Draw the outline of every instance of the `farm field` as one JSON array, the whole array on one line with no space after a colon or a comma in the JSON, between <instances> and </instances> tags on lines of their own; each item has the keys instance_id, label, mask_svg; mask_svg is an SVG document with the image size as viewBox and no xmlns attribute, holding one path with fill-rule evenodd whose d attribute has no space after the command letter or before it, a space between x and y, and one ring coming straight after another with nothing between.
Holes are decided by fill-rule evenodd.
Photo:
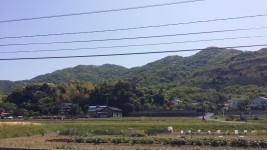
<instances>
[{"instance_id":1,"label":"farm field","mask_svg":"<svg viewBox=\"0 0 267 150\"><path fill-rule=\"evenodd\" d=\"M244 123L229 123L214 121L203 121L196 117L139 117L133 118L129 117L117 118L94 118L80 119L58 120L28 120L29 123L24 123L28 121L20 121L2 120L0 124L0 147L14 147L37 148L60 149L173 149L175 146L168 144L161 144L154 142L147 144L142 143L142 140L147 139L159 139L163 140L166 139L185 138L189 140L192 139L215 138L216 139L221 138L229 140L240 138L248 140L266 140L267 134L267 116L260 116L260 120L250 120ZM76 142L77 138L88 138L92 140L99 139L106 139L110 142L96 143L98 142ZM203 146L203 144L199 148L208 149L234 149L230 146L219 147ZM120 144L113 142L114 138L119 138L126 139L132 142L120 143ZM190 149L197 148L196 145L184 145L178 148L181 149ZM72 142L57 142L56 139L72 139ZM173 133L168 133L166 128L170 126L173 128ZM141 144L137 142L133 144L134 140L140 140ZM239 134L234 134L234 130L238 130ZM185 134L180 134L182 129ZM220 134L215 132L220 129ZM236 149L243 149L238 147L233 147ZM246 134L243 130L247 130Z\"/></svg>"}]
</instances>

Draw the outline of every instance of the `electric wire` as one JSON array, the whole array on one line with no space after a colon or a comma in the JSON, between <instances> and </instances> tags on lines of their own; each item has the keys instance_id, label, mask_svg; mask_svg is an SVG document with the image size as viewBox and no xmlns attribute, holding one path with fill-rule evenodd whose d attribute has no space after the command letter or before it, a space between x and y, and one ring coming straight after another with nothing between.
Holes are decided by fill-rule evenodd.
<instances>
[{"instance_id":1,"label":"electric wire","mask_svg":"<svg viewBox=\"0 0 267 150\"><path fill-rule=\"evenodd\" d=\"M15 58L1 58L0 61L6 61L23 60L32 60L49 59L59 59L76 58L83 58L100 57L105 57L118 56L135 55L155 54L168 53L174 53L181 52L190 51L213 50L210 48L208 49L189 49L179 50L161 51L143 52L126 53L122 53L104 54L90 55L86 55L68 56L58 56L40 57L33 57ZM214 48L215 49L228 49L241 48L258 47L267 46L267 44L259 44L257 45L251 45L233 46L226 47Z\"/></svg>"},{"instance_id":2,"label":"electric wire","mask_svg":"<svg viewBox=\"0 0 267 150\"><path fill-rule=\"evenodd\" d=\"M18 51L7 51L1 52L0 50L0 53L4 54L15 53L33 53L46 52L50 52L67 51L72 51L87 50L104 49L121 48L137 47L150 46L168 45L175 44L189 43L204 42L215 41L232 40L243 39L260 38L267 37L267 35L258 35L256 36L249 36L235 37L219 38L209 39L197 40L181 41L171 42L153 43L137 44L125 45L107 46L93 47L81 48L77 48L59 49L39 50L28 50Z\"/></svg>"},{"instance_id":3,"label":"electric wire","mask_svg":"<svg viewBox=\"0 0 267 150\"><path fill-rule=\"evenodd\" d=\"M202 20L187 22L174 23L166 24L154 25L144 26L132 27L126 28L108 29L91 31L87 31L71 32L56 33L42 34L28 35L14 36L4 37L0 37L0 40L5 39L10 39L29 38L40 37L57 36L70 35L89 34L97 33L112 32L123 31L134 30L152 28L156 28L172 26L186 25L190 24L205 23L220 21L234 20L251 18L262 17L266 17L267 15L267 14L260 14L256 15L244 16L235 17L223 18L206 20Z\"/></svg>"},{"instance_id":4,"label":"electric wire","mask_svg":"<svg viewBox=\"0 0 267 150\"><path fill-rule=\"evenodd\" d=\"M127 40L144 39L156 38L169 37L179 36L194 35L206 34L217 33L231 32L242 31L257 30L266 29L267 27L257 27L255 28L243 28L235 29L217 30L209 31L195 32L187 33L169 34L162 35L146 36L129 37L117 38L103 39L89 40L71 41L60 41L52 42L34 43L18 43L4 44L0 45L0 47L13 46L20 46L37 45L43 45L60 44L64 44L77 43L81 43L98 42L115 41Z\"/></svg>"},{"instance_id":5,"label":"electric wire","mask_svg":"<svg viewBox=\"0 0 267 150\"><path fill-rule=\"evenodd\" d=\"M132 10L141 9L150 8L166 6L182 4L198 2L202 2L207 0L188 0L186 1L181 1L169 3L156 4L152 5L139 6L133 7L124 8L114 9L107 10L93 11L89 12L73 13L68 14L54 15L46 16L36 17L26 18L16 19L4 20L0 21L0 25L2 23L19 22L24 21L37 20L46 19L57 18L66 17L75 16L88 15L104 13L116 12L123 11Z\"/></svg>"}]
</instances>

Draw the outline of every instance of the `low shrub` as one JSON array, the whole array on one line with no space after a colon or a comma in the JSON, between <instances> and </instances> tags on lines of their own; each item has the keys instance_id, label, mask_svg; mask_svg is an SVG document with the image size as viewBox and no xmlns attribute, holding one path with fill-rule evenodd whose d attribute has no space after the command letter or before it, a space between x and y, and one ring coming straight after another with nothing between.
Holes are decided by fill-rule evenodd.
<instances>
[{"instance_id":1,"label":"low shrub","mask_svg":"<svg viewBox=\"0 0 267 150\"><path fill-rule=\"evenodd\" d=\"M248 141L244 139L233 139L231 142L231 146L242 147L247 147L248 145Z\"/></svg>"},{"instance_id":2,"label":"low shrub","mask_svg":"<svg viewBox=\"0 0 267 150\"><path fill-rule=\"evenodd\" d=\"M187 142L187 140L182 138L178 139L172 139L170 144L173 145L185 145Z\"/></svg>"},{"instance_id":3,"label":"low shrub","mask_svg":"<svg viewBox=\"0 0 267 150\"><path fill-rule=\"evenodd\" d=\"M251 140L250 142L249 140L249 145L252 147L259 147L259 140Z\"/></svg>"},{"instance_id":4,"label":"low shrub","mask_svg":"<svg viewBox=\"0 0 267 150\"><path fill-rule=\"evenodd\" d=\"M203 144L203 140L199 139L192 139L189 141L190 145L194 145L201 146Z\"/></svg>"},{"instance_id":5,"label":"low shrub","mask_svg":"<svg viewBox=\"0 0 267 150\"><path fill-rule=\"evenodd\" d=\"M85 139L85 143L92 143L97 144L104 143L108 143L108 139L104 138L98 138L100 137L96 138L87 138Z\"/></svg>"},{"instance_id":6,"label":"low shrub","mask_svg":"<svg viewBox=\"0 0 267 150\"><path fill-rule=\"evenodd\" d=\"M162 139L162 143L165 145L167 145L172 143L172 139L170 138L165 138L167 139Z\"/></svg>"},{"instance_id":7,"label":"low shrub","mask_svg":"<svg viewBox=\"0 0 267 150\"><path fill-rule=\"evenodd\" d=\"M85 139L81 137L77 137L73 139L73 142L76 143L85 143Z\"/></svg>"},{"instance_id":8,"label":"low shrub","mask_svg":"<svg viewBox=\"0 0 267 150\"><path fill-rule=\"evenodd\" d=\"M89 138L75 137L77 138L73 138L69 139L69 142L76 143L92 143L96 144L103 143L107 143L108 141L108 139L104 138L98 138L100 137L94 138Z\"/></svg>"},{"instance_id":9,"label":"low shrub","mask_svg":"<svg viewBox=\"0 0 267 150\"><path fill-rule=\"evenodd\" d=\"M133 138L132 140L132 144L153 144L154 142L154 140L149 138Z\"/></svg>"},{"instance_id":10,"label":"low shrub","mask_svg":"<svg viewBox=\"0 0 267 150\"><path fill-rule=\"evenodd\" d=\"M113 138L111 141L111 142L116 144L123 143L129 143L130 141L130 139L122 137L116 137L118 138Z\"/></svg>"},{"instance_id":11,"label":"low shrub","mask_svg":"<svg viewBox=\"0 0 267 150\"><path fill-rule=\"evenodd\" d=\"M163 144L164 140L163 138L153 138L155 144Z\"/></svg>"},{"instance_id":12,"label":"low shrub","mask_svg":"<svg viewBox=\"0 0 267 150\"><path fill-rule=\"evenodd\" d=\"M267 141L265 140L260 140L259 143L260 147L265 148L267 148Z\"/></svg>"}]
</instances>

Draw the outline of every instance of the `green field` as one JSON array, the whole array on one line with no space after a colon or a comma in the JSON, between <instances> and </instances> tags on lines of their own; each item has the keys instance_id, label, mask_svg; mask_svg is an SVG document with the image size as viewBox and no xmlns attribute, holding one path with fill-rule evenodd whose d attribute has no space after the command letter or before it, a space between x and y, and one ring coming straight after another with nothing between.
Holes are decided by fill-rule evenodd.
<instances>
[{"instance_id":1,"label":"green field","mask_svg":"<svg viewBox=\"0 0 267 150\"><path fill-rule=\"evenodd\" d=\"M105 130L114 131L122 131L126 132L130 127L135 132L143 133L149 129L167 129L168 126L172 126L175 132L180 133L181 130L187 131L192 129L192 132L197 132L197 130L201 130L201 132L206 133L209 131L214 132L218 130L222 130L222 133L227 131L232 132L236 130L242 131L247 129L249 134L253 130L257 130L259 134L267 134L264 130L267 130L267 119L266 115L264 116L260 116L260 120L248 120L248 122L242 123L229 123L213 121L202 121L201 119L194 117L140 117L132 118L134 117L112 118L93 118L79 119L57 120L28 120L34 122L41 123L41 125L33 126L14 126L10 125L0 126L0 138L16 137L25 136L29 136L41 134L42 135L49 133L55 133L59 131L68 130L74 130L82 134L86 134L90 133L95 130L102 131L107 131Z\"/></svg>"}]
</instances>

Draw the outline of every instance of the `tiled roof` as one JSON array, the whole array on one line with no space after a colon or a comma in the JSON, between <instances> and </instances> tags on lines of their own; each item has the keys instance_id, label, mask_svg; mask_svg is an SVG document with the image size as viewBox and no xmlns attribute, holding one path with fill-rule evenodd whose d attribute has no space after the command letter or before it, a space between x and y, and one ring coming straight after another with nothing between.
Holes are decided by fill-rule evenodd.
<instances>
[{"instance_id":1,"label":"tiled roof","mask_svg":"<svg viewBox=\"0 0 267 150\"><path fill-rule=\"evenodd\" d=\"M121 109L114 107L107 107L110 109L114 111L123 111Z\"/></svg>"},{"instance_id":2,"label":"tiled roof","mask_svg":"<svg viewBox=\"0 0 267 150\"><path fill-rule=\"evenodd\" d=\"M94 112L101 111L105 108L107 108L113 111L123 111L120 109L115 107L103 106L89 106L88 111L90 112Z\"/></svg>"}]
</instances>

